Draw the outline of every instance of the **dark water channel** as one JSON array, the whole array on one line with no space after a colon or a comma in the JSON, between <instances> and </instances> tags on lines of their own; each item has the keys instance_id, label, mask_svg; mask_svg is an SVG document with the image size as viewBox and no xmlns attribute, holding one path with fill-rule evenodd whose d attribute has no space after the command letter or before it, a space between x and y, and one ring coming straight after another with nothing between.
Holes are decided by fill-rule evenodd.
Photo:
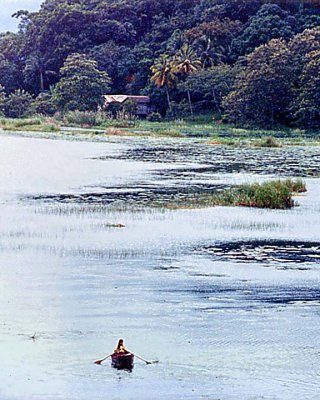
<instances>
[{"instance_id":1,"label":"dark water channel","mask_svg":"<svg viewBox=\"0 0 320 400\"><path fill-rule=\"evenodd\" d=\"M0 144L0 400L172 399L271 400L319 400L320 345L320 147L294 147L278 149L251 149L204 145L191 138L185 141L125 138L96 142L87 142L1 136ZM260 181L277 177L304 177L309 191L296 198L300 206L288 211L278 211L225 207L216 207L208 209L168 210L153 206L157 203L213 191L239 183ZM108 362L100 367L92 363L94 359L109 354L119 337L124 337L129 348L146 358L159 360L159 364L145 365L137 361L132 373L112 370Z\"/></svg>"}]
</instances>

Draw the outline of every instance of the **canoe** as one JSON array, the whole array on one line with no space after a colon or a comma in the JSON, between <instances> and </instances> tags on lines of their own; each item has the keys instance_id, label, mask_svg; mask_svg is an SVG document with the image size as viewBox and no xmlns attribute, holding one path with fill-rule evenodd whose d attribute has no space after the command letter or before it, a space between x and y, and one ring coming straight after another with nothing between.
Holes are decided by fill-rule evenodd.
<instances>
[{"instance_id":1,"label":"canoe","mask_svg":"<svg viewBox=\"0 0 320 400\"><path fill-rule=\"evenodd\" d=\"M111 357L112 362L111 365L114 369L115 368L119 370L127 370L132 371L134 363L134 355L130 353L114 353Z\"/></svg>"}]
</instances>

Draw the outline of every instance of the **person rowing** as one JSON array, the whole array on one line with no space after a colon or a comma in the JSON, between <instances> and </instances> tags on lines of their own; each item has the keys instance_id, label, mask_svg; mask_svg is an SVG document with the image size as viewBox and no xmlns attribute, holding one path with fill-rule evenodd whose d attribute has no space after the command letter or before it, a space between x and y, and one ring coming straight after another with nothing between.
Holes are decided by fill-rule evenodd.
<instances>
[{"instance_id":1,"label":"person rowing","mask_svg":"<svg viewBox=\"0 0 320 400\"><path fill-rule=\"evenodd\" d=\"M129 355L135 356L139 359L143 361L147 364L157 363L157 361L148 361L137 355L135 355L130 351L126 349L123 339L119 339L116 347L113 353L112 353L101 359L95 360L94 363L100 365L101 365L101 363L110 357L118 355L126 355L131 356Z\"/></svg>"},{"instance_id":2,"label":"person rowing","mask_svg":"<svg viewBox=\"0 0 320 400\"><path fill-rule=\"evenodd\" d=\"M127 354L131 353L132 354L131 352L127 350L124 344L124 340L123 339L119 339L118 342L117 347L115 349L113 354L120 354L122 353Z\"/></svg>"}]
</instances>

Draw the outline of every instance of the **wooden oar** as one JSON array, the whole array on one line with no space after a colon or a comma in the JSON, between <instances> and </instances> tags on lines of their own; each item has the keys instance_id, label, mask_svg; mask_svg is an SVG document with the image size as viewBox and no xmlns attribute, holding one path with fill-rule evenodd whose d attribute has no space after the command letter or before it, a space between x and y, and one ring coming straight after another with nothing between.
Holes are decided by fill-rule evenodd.
<instances>
[{"instance_id":1,"label":"wooden oar","mask_svg":"<svg viewBox=\"0 0 320 400\"><path fill-rule=\"evenodd\" d=\"M112 353L107 356L101 359L97 360L94 361L95 364L101 365L101 363L111 356L112 356L113 353Z\"/></svg>"},{"instance_id":2,"label":"wooden oar","mask_svg":"<svg viewBox=\"0 0 320 400\"><path fill-rule=\"evenodd\" d=\"M159 362L158 360L150 361L146 360L143 358L135 354L135 358L136 357L139 359L143 361L147 364L154 364Z\"/></svg>"}]
</instances>

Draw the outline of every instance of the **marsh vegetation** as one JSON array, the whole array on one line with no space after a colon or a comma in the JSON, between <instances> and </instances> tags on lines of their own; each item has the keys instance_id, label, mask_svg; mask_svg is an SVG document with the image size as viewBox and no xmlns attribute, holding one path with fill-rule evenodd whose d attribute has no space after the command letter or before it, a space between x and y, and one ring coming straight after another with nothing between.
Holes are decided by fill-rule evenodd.
<instances>
[{"instance_id":1,"label":"marsh vegetation","mask_svg":"<svg viewBox=\"0 0 320 400\"><path fill-rule=\"evenodd\" d=\"M224 145L240 147L275 148L293 145L320 145L320 135L316 132L310 132L301 129L285 128L274 130L239 128L228 123L217 124L211 114L199 115L191 119L180 119L164 121L132 120L132 121L109 118L104 112L84 112L76 111L63 114L58 113L51 117L40 115L28 118L0 118L0 128L5 131L26 132L65 133L81 135L92 134L103 136L141 136L183 138L197 138L205 140L208 145Z\"/></svg>"},{"instance_id":2,"label":"marsh vegetation","mask_svg":"<svg viewBox=\"0 0 320 400\"><path fill-rule=\"evenodd\" d=\"M306 184L300 179L293 180L289 179L285 180L281 180L269 181L261 183L245 184L230 188L220 190L212 194L205 194L190 196L189 198L166 204L167 208L193 208L219 206L235 206L252 207L274 209L290 209L296 204L292 197L296 194L306 192Z\"/></svg>"}]
</instances>

